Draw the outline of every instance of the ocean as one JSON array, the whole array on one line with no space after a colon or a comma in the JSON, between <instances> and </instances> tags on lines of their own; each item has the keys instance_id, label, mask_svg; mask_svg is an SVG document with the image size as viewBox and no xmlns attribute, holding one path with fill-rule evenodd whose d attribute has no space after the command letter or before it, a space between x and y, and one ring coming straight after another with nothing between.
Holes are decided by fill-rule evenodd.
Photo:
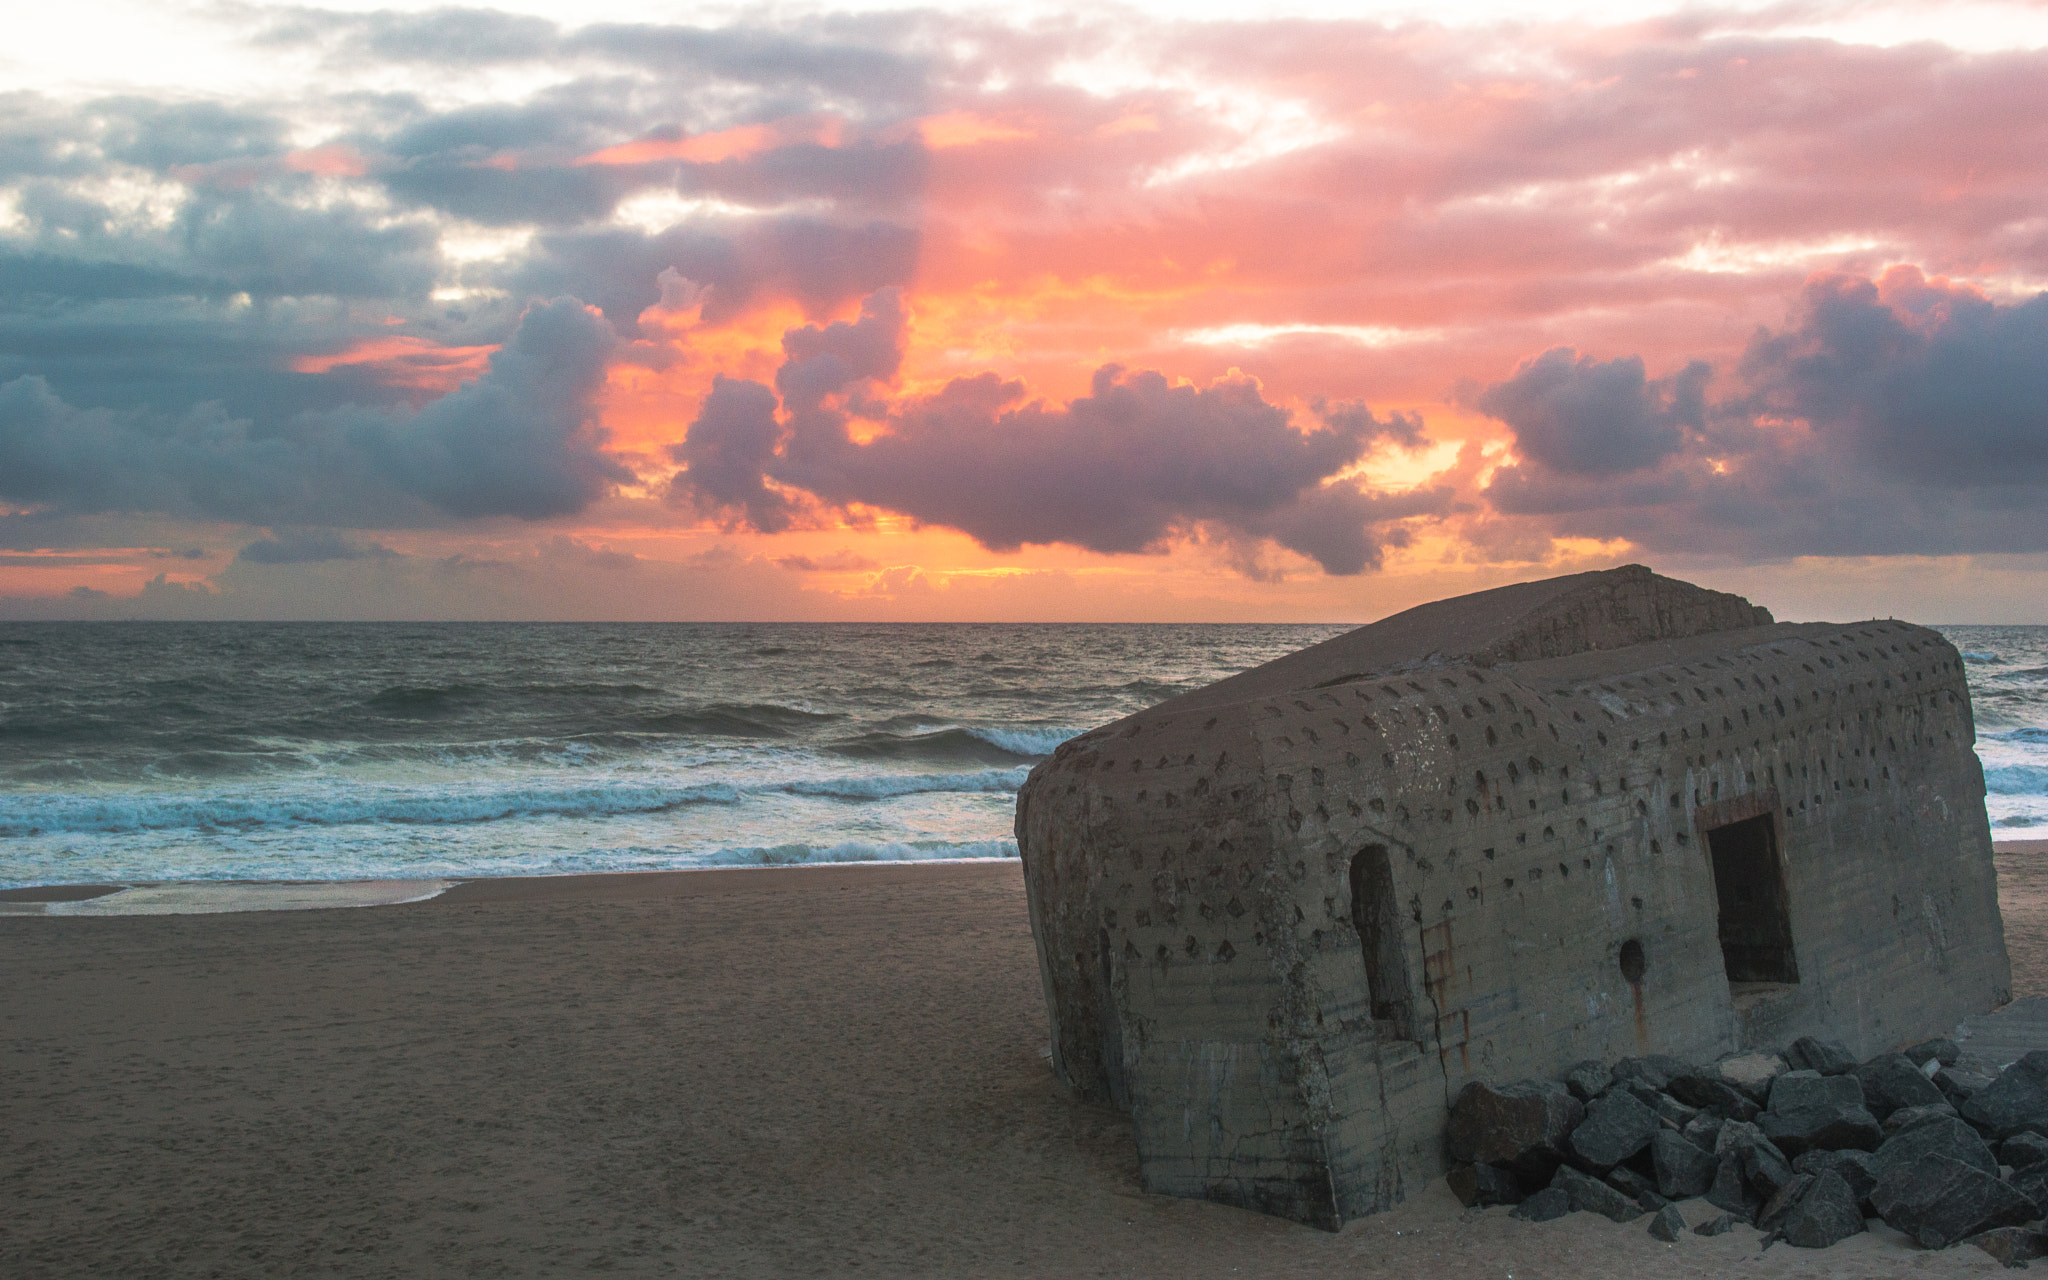
<instances>
[{"instance_id":1,"label":"ocean","mask_svg":"<svg viewBox=\"0 0 2048 1280\"><path fill-rule=\"evenodd\" d=\"M463 877L785 864L1014 857L1013 798L1030 767L1070 735L1346 630L1346 626L1234 625L145 624L0 624L0 888L54 883ZM2048 835L2048 627L1944 627L1968 661L1996 836Z\"/></svg>"}]
</instances>

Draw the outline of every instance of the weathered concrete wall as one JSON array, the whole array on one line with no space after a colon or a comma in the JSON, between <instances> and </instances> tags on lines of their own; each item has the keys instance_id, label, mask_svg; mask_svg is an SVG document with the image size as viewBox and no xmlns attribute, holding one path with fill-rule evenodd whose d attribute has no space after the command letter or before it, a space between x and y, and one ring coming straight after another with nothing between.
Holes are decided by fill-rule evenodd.
<instances>
[{"instance_id":1,"label":"weathered concrete wall","mask_svg":"<svg viewBox=\"0 0 2048 1280\"><path fill-rule=\"evenodd\" d=\"M1898 623L1762 627L1494 667L1444 663L1218 706L1180 699L1074 741L1036 771L1020 798L1018 825L1060 1071L1078 1088L1132 1111L1148 1189L1219 1199L1327 1226L1393 1204L1443 1169L1441 1132L1448 1101L1467 1080L1550 1075L1576 1060L1654 1051L1696 1058L1807 1033L1842 1038L1861 1054L1943 1030L2004 1000L2009 984L1961 660L1936 633ZM1782 862L1797 983L1732 989L1722 962L1710 827L1767 816ZM1351 860L1367 845L1385 846L1400 927L1390 967L1412 1001L1406 1022L1376 1017L1352 909ZM1640 947L1641 972L1630 982L1619 959L1627 943Z\"/></svg>"}]
</instances>

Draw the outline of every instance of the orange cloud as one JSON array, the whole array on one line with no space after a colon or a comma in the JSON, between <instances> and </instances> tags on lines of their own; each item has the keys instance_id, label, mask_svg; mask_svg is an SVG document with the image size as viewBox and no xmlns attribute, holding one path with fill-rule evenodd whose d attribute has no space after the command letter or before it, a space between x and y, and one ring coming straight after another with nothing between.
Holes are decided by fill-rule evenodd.
<instances>
[{"instance_id":1,"label":"orange cloud","mask_svg":"<svg viewBox=\"0 0 2048 1280\"><path fill-rule=\"evenodd\" d=\"M363 176L369 169L367 161L345 143L332 143L288 153L284 158L284 164L288 169L317 176L338 178Z\"/></svg>"},{"instance_id":2,"label":"orange cloud","mask_svg":"<svg viewBox=\"0 0 2048 1280\"><path fill-rule=\"evenodd\" d=\"M1027 140L1038 136L1035 130L970 111L960 110L924 118L918 122L918 130L926 147L937 150L976 146L991 142Z\"/></svg>"},{"instance_id":3,"label":"orange cloud","mask_svg":"<svg viewBox=\"0 0 2048 1280\"><path fill-rule=\"evenodd\" d=\"M779 147L806 143L829 147L841 146L845 127L836 117L814 116L762 124L745 125L721 131L678 138L646 138L601 149L575 159L574 165L635 165L667 161L713 164L729 160L744 159Z\"/></svg>"},{"instance_id":4,"label":"orange cloud","mask_svg":"<svg viewBox=\"0 0 2048 1280\"><path fill-rule=\"evenodd\" d=\"M340 352L297 356L288 365L294 373L325 374L339 368L361 368L382 385L444 395L483 373L497 345L454 347L411 336L399 335L358 340Z\"/></svg>"}]
</instances>

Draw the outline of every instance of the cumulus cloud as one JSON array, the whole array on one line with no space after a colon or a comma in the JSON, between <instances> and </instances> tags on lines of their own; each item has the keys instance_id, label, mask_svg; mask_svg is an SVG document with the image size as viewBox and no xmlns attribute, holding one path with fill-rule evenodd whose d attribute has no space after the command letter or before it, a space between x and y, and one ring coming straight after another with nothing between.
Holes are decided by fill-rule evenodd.
<instances>
[{"instance_id":1,"label":"cumulus cloud","mask_svg":"<svg viewBox=\"0 0 2048 1280\"><path fill-rule=\"evenodd\" d=\"M1669 378L1647 381L1643 359L1631 356L1600 362L1560 347L1522 365L1511 379L1485 389L1472 400L1475 407L1513 426L1522 455L1551 470L1570 475L1611 476L1651 466L1682 447L1687 428L1703 428L1704 388L1712 367L1697 360Z\"/></svg>"},{"instance_id":2,"label":"cumulus cloud","mask_svg":"<svg viewBox=\"0 0 2048 1280\"><path fill-rule=\"evenodd\" d=\"M1496 471L1484 494L1499 513L1537 519L1558 532L1631 541L1658 550L1764 557L2040 551L2048 548L2048 382L2048 293L2019 303L1996 303L1977 291L1900 266L1875 279L1828 274L1807 284L1796 324L1752 339L1723 398L1704 397L1709 371L1696 361L1668 378L1646 381L1635 357L1599 362L1554 351L1476 395L1474 402L1514 428L1520 462Z\"/></svg>"},{"instance_id":3,"label":"cumulus cloud","mask_svg":"<svg viewBox=\"0 0 2048 1280\"><path fill-rule=\"evenodd\" d=\"M1027 400L1024 385L988 374L954 380L936 393L885 405L858 401L860 387L891 378L900 362L904 312L891 290L868 298L858 320L790 330L775 392L758 383L722 378L674 456L684 464L670 498L772 532L788 528L801 512L796 491L828 506L873 505L964 532L994 551L1058 542L1106 553L1144 552L1202 524L1273 541L1314 559L1328 572L1349 575L1377 565L1394 521L1445 510L1448 492L1374 495L1339 477L1381 439L1413 448L1425 442L1418 419L1399 414L1381 420L1361 405L1325 406L1320 422L1304 432L1249 379L1229 378L1201 388L1113 365L1097 370L1089 394L1059 406ZM854 405L885 426L863 444L850 431Z\"/></svg>"},{"instance_id":4,"label":"cumulus cloud","mask_svg":"<svg viewBox=\"0 0 2048 1280\"><path fill-rule=\"evenodd\" d=\"M536 519L579 511L631 474L606 454L594 407L614 338L607 324L571 298L532 307L484 375L407 418L366 410L346 410L263 424L229 417L213 404L177 416L74 407L56 395L42 378L28 375L0 385L0 499L68 513L153 512L271 525L313 519L343 527L436 522L450 517L511 516Z\"/></svg>"}]
</instances>

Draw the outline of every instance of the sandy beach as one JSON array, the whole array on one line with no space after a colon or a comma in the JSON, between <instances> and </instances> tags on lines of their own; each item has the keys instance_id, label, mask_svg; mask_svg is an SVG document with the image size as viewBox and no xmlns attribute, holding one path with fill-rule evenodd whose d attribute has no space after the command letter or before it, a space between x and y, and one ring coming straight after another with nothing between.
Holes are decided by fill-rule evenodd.
<instances>
[{"instance_id":1,"label":"sandy beach","mask_svg":"<svg viewBox=\"0 0 2048 1280\"><path fill-rule=\"evenodd\" d=\"M1018 867L1001 863L715 871L466 882L429 901L370 908L91 918L0 917L0 1135L0 1276L567 1276L601 1272L695 1276L1316 1276L1374 1274L1462 1277L1871 1276L1995 1273L2000 1265L1971 1247L1927 1254L1880 1230L1822 1252L1759 1248L1753 1229L1670 1245L1586 1214L1537 1226L1461 1208L1439 1182L1397 1210L1327 1233L1219 1206L1143 1195L1127 1121L1071 1099L1046 1068L1044 1016ZM2048 991L2048 842L2000 846L2001 892L2018 997Z\"/></svg>"}]
</instances>

